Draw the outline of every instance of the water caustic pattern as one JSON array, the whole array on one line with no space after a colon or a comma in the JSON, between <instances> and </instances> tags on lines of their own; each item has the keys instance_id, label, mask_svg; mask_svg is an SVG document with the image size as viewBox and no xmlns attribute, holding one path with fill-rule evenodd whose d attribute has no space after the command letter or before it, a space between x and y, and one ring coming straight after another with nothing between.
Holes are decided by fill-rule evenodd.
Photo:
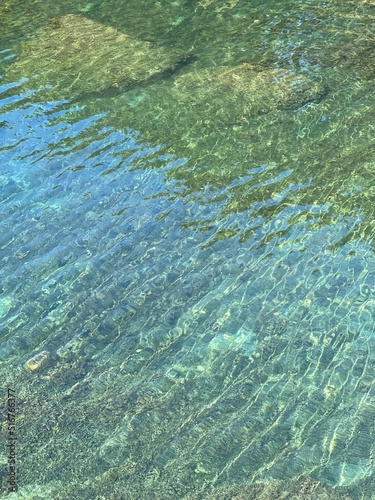
<instances>
[{"instance_id":1,"label":"water caustic pattern","mask_svg":"<svg viewBox=\"0 0 375 500\"><path fill-rule=\"evenodd\" d=\"M374 2L253 2L215 0L163 2L109 1L48 3L8 1L1 6L0 169L0 386L13 388L17 396L17 491L7 498L114 499L370 499L374 498L375 347L374 172L373 148ZM6 444L0 448L0 475L4 498L7 490Z\"/></svg>"}]
</instances>

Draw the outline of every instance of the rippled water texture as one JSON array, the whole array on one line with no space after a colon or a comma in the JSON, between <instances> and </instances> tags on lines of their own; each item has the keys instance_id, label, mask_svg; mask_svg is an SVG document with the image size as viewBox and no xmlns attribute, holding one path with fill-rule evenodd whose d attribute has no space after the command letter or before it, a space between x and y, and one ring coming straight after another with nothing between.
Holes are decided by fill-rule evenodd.
<instances>
[{"instance_id":1,"label":"rippled water texture","mask_svg":"<svg viewBox=\"0 0 375 500\"><path fill-rule=\"evenodd\" d=\"M132 0L78 1L4 0L0 6L0 373L3 415L6 411L6 389L16 392L17 466L18 492L7 495L8 470L5 421L0 446L0 470L3 498L32 499L195 500L254 499L374 499L375 368L374 149L375 4L373 0L257 1L253 0L147 1Z\"/></svg>"}]
</instances>

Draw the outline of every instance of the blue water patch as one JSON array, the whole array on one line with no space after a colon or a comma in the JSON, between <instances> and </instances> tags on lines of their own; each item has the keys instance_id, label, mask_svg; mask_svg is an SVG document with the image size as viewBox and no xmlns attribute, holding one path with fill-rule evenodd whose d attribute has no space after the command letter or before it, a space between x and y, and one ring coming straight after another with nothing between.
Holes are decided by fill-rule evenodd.
<instances>
[{"instance_id":1,"label":"blue water patch","mask_svg":"<svg viewBox=\"0 0 375 500\"><path fill-rule=\"evenodd\" d=\"M288 219L300 209L291 206L257 229L245 245L227 239L205 248L209 234L180 228L184 222L198 220L207 209L194 200L156 196L165 191L167 170L186 161L159 155L160 148L141 143L138 134L118 131L100 126L101 115L78 123L74 128L54 123L56 113L39 120L27 109L7 116L9 138L4 149L10 171L1 177L6 194L2 203L2 274L1 314L2 344L0 350L2 363L16 363L21 371L29 356L41 351L51 353L50 369L58 373L75 360L88 360L83 376L93 391L106 371L117 370L119 380L128 380L129 388L123 390L125 400L134 392L139 409L119 420L115 429L97 438L102 459L113 467L127 462L129 454L137 461L143 456L131 451L132 443L143 436L140 448L151 459L150 470L159 475L170 468L186 445L191 452L180 459L195 462L196 473L214 481L239 480L244 474L258 480L285 479L308 473L329 486L348 486L370 476L370 451L357 429L368 432L372 407L366 403L372 378L371 354L374 350L374 272L369 244L346 244L333 253L332 247L344 238L357 219L343 216L334 226L311 231L307 222L289 226ZM178 398L177 388L182 384L190 402L171 425L174 430L155 450L149 440L160 424L166 407ZM21 115L24 129L30 130L25 141L13 140L11 120L19 121ZM153 409L153 424L141 409L157 398L166 403ZM65 397L71 394L76 381L68 378L60 388ZM146 168L153 159L165 164L158 170ZM258 242L274 231L275 237L265 246ZM152 489L154 482L150 475L145 486ZM282 236L275 235L281 227L286 231ZM208 415L215 409L218 413L214 419ZM124 436L119 441L113 438L119 433ZM294 453L288 451L292 442Z\"/></svg>"}]
</instances>

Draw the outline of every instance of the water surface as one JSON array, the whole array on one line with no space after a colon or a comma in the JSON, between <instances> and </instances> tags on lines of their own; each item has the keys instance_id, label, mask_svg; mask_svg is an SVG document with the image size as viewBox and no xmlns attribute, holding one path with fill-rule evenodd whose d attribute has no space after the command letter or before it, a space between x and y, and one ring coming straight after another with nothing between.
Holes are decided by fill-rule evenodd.
<instances>
[{"instance_id":1,"label":"water surface","mask_svg":"<svg viewBox=\"0 0 375 500\"><path fill-rule=\"evenodd\" d=\"M296 1L271 2L206 0L163 2L139 1L47 2L9 0L0 7L0 110L0 221L0 372L2 388L15 388L17 401L17 491L8 498L146 499L303 498L374 499L375 344L374 183L374 2ZM3 495L8 496L6 441L0 451Z\"/></svg>"}]
</instances>

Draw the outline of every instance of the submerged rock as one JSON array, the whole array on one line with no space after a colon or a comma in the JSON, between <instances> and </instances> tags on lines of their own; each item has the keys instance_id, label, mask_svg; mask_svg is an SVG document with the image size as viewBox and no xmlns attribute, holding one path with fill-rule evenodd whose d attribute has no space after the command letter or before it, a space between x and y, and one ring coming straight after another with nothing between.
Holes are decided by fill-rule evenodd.
<instances>
[{"instance_id":1,"label":"submerged rock","mask_svg":"<svg viewBox=\"0 0 375 500\"><path fill-rule=\"evenodd\" d=\"M360 79L369 80L373 80L375 75L375 43L370 39L369 41L357 40L353 41L350 41L335 50L332 50L330 54L326 54L322 59L326 66L340 66L353 71Z\"/></svg>"},{"instance_id":2,"label":"submerged rock","mask_svg":"<svg viewBox=\"0 0 375 500\"><path fill-rule=\"evenodd\" d=\"M318 102L327 94L327 89L318 82L313 81L305 75L283 70L262 67L247 63L243 63L234 67L216 67L187 73L175 79L175 89L181 99L188 98L191 105L205 103L209 103L210 118L214 120L218 119L229 125L249 123L249 117L268 113L276 109L294 109L302 106L310 102Z\"/></svg>"},{"instance_id":3,"label":"submerged rock","mask_svg":"<svg viewBox=\"0 0 375 500\"><path fill-rule=\"evenodd\" d=\"M41 91L49 98L59 99L72 97L84 93L97 93L107 90L128 88L174 69L181 61L179 56L149 42L135 39L112 28L80 16L70 14L59 18L53 18L49 26L40 31L33 39L23 44L21 54L7 71L7 79L17 80L28 78L27 87Z\"/></svg>"},{"instance_id":4,"label":"submerged rock","mask_svg":"<svg viewBox=\"0 0 375 500\"><path fill-rule=\"evenodd\" d=\"M41 351L28 360L26 362L24 366L25 370L29 372L33 372L40 369L50 357L50 353L47 351Z\"/></svg>"}]
</instances>

